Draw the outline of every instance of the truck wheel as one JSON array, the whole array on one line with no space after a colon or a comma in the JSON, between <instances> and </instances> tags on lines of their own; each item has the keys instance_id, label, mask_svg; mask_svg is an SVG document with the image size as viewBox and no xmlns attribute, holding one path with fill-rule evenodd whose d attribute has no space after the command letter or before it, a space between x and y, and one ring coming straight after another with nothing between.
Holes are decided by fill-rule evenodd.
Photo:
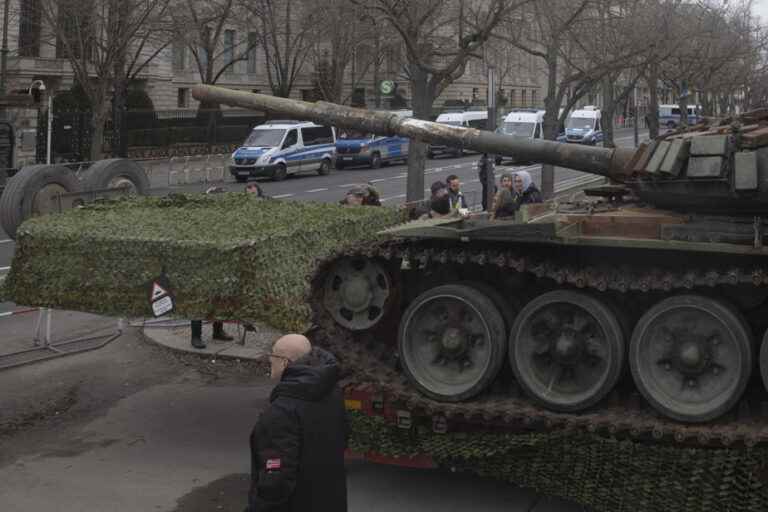
<instances>
[{"instance_id":1,"label":"truck wheel","mask_svg":"<svg viewBox=\"0 0 768 512\"><path fill-rule=\"evenodd\" d=\"M338 160L337 160L335 164L335 168L338 170L340 170L344 169L345 165L344 163Z\"/></svg>"},{"instance_id":2,"label":"truck wheel","mask_svg":"<svg viewBox=\"0 0 768 512\"><path fill-rule=\"evenodd\" d=\"M285 164L281 163L276 165L277 166L273 172L272 179L274 181L280 181L284 180L287 176L287 169Z\"/></svg>"},{"instance_id":3,"label":"truck wheel","mask_svg":"<svg viewBox=\"0 0 768 512\"><path fill-rule=\"evenodd\" d=\"M54 198L59 194L73 193L82 191L81 183L72 171L63 166L42 164L24 167L15 175L9 179L0 199L0 223L9 237L15 238L18 227L25 220L33 216L41 215L59 211L59 206ZM70 209L77 201L72 198L64 198L61 203L61 209Z\"/></svg>"},{"instance_id":4,"label":"truck wheel","mask_svg":"<svg viewBox=\"0 0 768 512\"><path fill-rule=\"evenodd\" d=\"M625 336L620 322L608 305L586 293L567 290L556 290L540 295L526 305L517 316L509 337L509 359L516 380L534 400L547 409L564 412L581 411L597 403L609 393L616 383L621 373L625 351Z\"/></svg>"},{"instance_id":5,"label":"truck wheel","mask_svg":"<svg viewBox=\"0 0 768 512\"><path fill-rule=\"evenodd\" d=\"M740 313L728 304L716 299L700 295L679 295L662 300L643 315L633 331L629 354L630 367L637 388L651 405L664 416L680 421L692 423L705 422L717 418L732 408L739 400L749 380L752 369L752 339L750 327Z\"/></svg>"},{"instance_id":6,"label":"truck wheel","mask_svg":"<svg viewBox=\"0 0 768 512\"><path fill-rule=\"evenodd\" d=\"M380 155L378 153L374 153L371 158L371 160L370 167L373 169L377 169L381 167L381 163L382 163Z\"/></svg>"},{"instance_id":7,"label":"truck wheel","mask_svg":"<svg viewBox=\"0 0 768 512\"><path fill-rule=\"evenodd\" d=\"M496 377L503 363L506 346L505 339L505 320L492 299L476 288L462 284L451 284L436 287L421 294L412 302L403 315L398 334L398 346L400 358L404 371L411 382L424 394L438 401L456 402L468 399L483 391Z\"/></svg>"},{"instance_id":8,"label":"truck wheel","mask_svg":"<svg viewBox=\"0 0 768 512\"><path fill-rule=\"evenodd\" d=\"M95 190L113 188L128 188L129 194L138 195L146 195L150 188L150 183L145 171L141 166L132 160L120 158L99 160L85 170L81 177L81 181L84 190Z\"/></svg>"},{"instance_id":9,"label":"truck wheel","mask_svg":"<svg viewBox=\"0 0 768 512\"><path fill-rule=\"evenodd\" d=\"M320 166L318 170L318 174L321 176L325 176L331 173L331 163L329 159L323 159Z\"/></svg>"}]
</instances>

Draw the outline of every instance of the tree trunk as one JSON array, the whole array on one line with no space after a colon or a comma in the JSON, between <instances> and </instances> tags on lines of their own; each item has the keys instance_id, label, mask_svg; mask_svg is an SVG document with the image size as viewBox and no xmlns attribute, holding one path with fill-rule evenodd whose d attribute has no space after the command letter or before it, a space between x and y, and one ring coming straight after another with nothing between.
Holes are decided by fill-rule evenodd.
<instances>
[{"instance_id":1,"label":"tree trunk","mask_svg":"<svg viewBox=\"0 0 768 512\"><path fill-rule=\"evenodd\" d=\"M649 101L648 110L646 118L650 139L656 139L659 135L658 104L658 92L657 88L658 82L658 63L654 62L649 67L649 71L647 79L647 83L649 90Z\"/></svg>"},{"instance_id":2,"label":"tree trunk","mask_svg":"<svg viewBox=\"0 0 768 512\"><path fill-rule=\"evenodd\" d=\"M108 109L103 100L98 102L94 102L91 120L92 135L91 138L90 157L91 161L96 161L103 158L103 145L105 121L106 121L108 114Z\"/></svg>"},{"instance_id":3,"label":"tree trunk","mask_svg":"<svg viewBox=\"0 0 768 512\"><path fill-rule=\"evenodd\" d=\"M411 140L409 148L406 202L420 201L424 199L425 180L424 174L427 145L419 141ZM412 108L414 117L418 119L429 120L434 99L434 95L429 87L427 74L414 66L411 72Z\"/></svg>"},{"instance_id":4,"label":"tree trunk","mask_svg":"<svg viewBox=\"0 0 768 512\"><path fill-rule=\"evenodd\" d=\"M615 148L614 139L614 128L613 124L616 107L615 103L613 82L612 77L608 77L602 82L603 96L602 122L601 122L604 139L603 143L604 147Z\"/></svg>"},{"instance_id":5,"label":"tree trunk","mask_svg":"<svg viewBox=\"0 0 768 512\"><path fill-rule=\"evenodd\" d=\"M547 49L547 67L548 71L547 84L547 94L544 100L545 108L544 124L543 128L544 132L544 139L549 140L556 140L558 134L559 104L557 100L558 72L558 48L559 42L556 38ZM541 191L544 199L551 199L554 195L555 167L549 164L542 164Z\"/></svg>"},{"instance_id":6,"label":"tree trunk","mask_svg":"<svg viewBox=\"0 0 768 512\"><path fill-rule=\"evenodd\" d=\"M121 78L116 79L115 84L115 90L112 103L112 140L111 145L113 157L127 158L127 125L126 121L127 101L128 85L127 80L122 74Z\"/></svg>"}]
</instances>

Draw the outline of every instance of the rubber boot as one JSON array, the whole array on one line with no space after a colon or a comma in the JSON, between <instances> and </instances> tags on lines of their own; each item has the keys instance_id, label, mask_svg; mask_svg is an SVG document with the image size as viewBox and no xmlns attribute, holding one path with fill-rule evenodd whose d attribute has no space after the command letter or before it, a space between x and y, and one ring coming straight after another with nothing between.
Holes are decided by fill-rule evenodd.
<instances>
[{"instance_id":1,"label":"rubber boot","mask_svg":"<svg viewBox=\"0 0 768 512\"><path fill-rule=\"evenodd\" d=\"M198 349L202 349L206 348L206 345L202 339L202 320L192 320L191 323L191 346Z\"/></svg>"},{"instance_id":2,"label":"rubber boot","mask_svg":"<svg viewBox=\"0 0 768 512\"><path fill-rule=\"evenodd\" d=\"M213 339L217 340L226 341L231 341L235 339L226 333L223 328L223 322L219 321L215 321L213 324Z\"/></svg>"}]
</instances>

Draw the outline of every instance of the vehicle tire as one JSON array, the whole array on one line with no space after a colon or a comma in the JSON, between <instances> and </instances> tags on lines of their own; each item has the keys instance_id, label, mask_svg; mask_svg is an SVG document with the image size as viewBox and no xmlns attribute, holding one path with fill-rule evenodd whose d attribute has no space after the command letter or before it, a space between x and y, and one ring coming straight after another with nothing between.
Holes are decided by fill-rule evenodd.
<instances>
[{"instance_id":1,"label":"vehicle tire","mask_svg":"<svg viewBox=\"0 0 768 512\"><path fill-rule=\"evenodd\" d=\"M338 160L335 163L335 168L338 170L342 170L345 168L345 164L342 162Z\"/></svg>"},{"instance_id":2,"label":"vehicle tire","mask_svg":"<svg viewBox=\"0 0 768 512\"><path fill-rule=\"evenodd\" d=\"M540 295L525 305L517 316L509 337L509 360L516 380L532 399L546 408L561 412L575 412L589 408L604 398L613 388L620 377L625 355L625 338L622 325L610 307L602 301L584 292L568 290L554 290Z\"/></svg>"},{"instance_id":3,"label":"vehicle tire","mask_svg":"<svg viewBox=\"0 0 768 512\"><path fill-rule=\"evenodd\" d=\"M274 181L283 181L287 176L287 169L285 164L279 163L273 172L272 179Z\"/></svg>"},{"instance_id":4,"label":"vehicle tire","mask_svg":"<svg viewBox=\"0 0 768 512\"><path fill-rule=\"evenodd\" d=\"M492 299L474 287L461 284L449 284L433 288L419 295L408 307L403 315L398 332L398 349L401 363L406 376L424 394L436 400L448 402L457 402L471 398L484 390L497 376L502 366L506 349L505 336L505 321Z\"/></svg>"},{"instance_id":5,"label":"vehicle tire","mask_svg":"<svg viewBox=\"0 0 768 512\"><path fill-rule=\"evenodd\" d=\"M675 129L676 127L676 123L673 121L669 121L666 126L667 126L668 129Z\"/></svg>"},{"instance_id":6,"label":"vehicle tire","mask_svg":"<svg viewBox=\"0 0 768 512\"><path fill-rule=\"evenodd\" d=\"M752 337L750 327L739 311L723 301L705 296L692 294L669 297L657 303L640 318L633 331L629 353L630 368L637 388L650 404L664 416L683 422L696 423L706 422L719 417L736 405L749 381L752 369Z\"/></svg>"},{"instance_id":7,"label":"vehicle tire","mask_svg":"<svg viewBox=\"0 0 768 512\"><path fill-rule=\"evenodd\" d=\"M248 181L248 176L245 176L235 175L235 180L239 183L244 183Z\"/></svg>"},{"instance_id":8,"label":"vehicle tire","mask_svg":"<svg viewBox=\"0 0 768 512\"><path fill-rule=\"evenodd\" d=\"M374 153L371 158L371 161L370 166L372 169L376 169L380 168L382 163L380 154L378 153Z\"/></svg>"},{"instance_id":9,"label":"vehicle tire","mask_svg":"<svg viewBox=\"0 0 768 512\"><path fill-rule=\"evenodd\" d=\"M24 220L34 216L58 211L58 205L54 205L52 199L58 194L81 192L82 188L81 183L72 171L64 166L43 164L24 167L15 175L9 179L0 199L0 223L9 237L15 239L18 228ZM62 209L69 209L76 203L75 199L69 198L62 200Z\"/></svg>"},{"instance_id":10,"label":"vehicle tire","mask_svg":"<svg viewBox=\"0 0 768 512\"><path fill-rule=\"evenodd\" d=\"M502 157L500 157L496 156L494 162L495 160L495 165L501 165L503 160Z\"/></svg>"},{"instance_id":11,"label":"vehicle tire","mask_svg":"<svg viewBox=\"0 0 768 512\"><path fill-rule=\"evenodd\" d=\"M321 164L317 172L321 176L325 176L331 173L331 162L328 158L321 160Z\"/></svg>"},{"instance_id":12,"label":"vehicle tire","mask_svg":"<svg viewBox=\"0 0 768 512\"><path fill-rule=\"evenodd\" d=\"M82 173L81 178L83 189L87 191L111 188L127 187L131 195L146 195L150 188L150 182L143 167L132 160L121 158L114 158L97 161Z\"/></svg>"}]
</instances>

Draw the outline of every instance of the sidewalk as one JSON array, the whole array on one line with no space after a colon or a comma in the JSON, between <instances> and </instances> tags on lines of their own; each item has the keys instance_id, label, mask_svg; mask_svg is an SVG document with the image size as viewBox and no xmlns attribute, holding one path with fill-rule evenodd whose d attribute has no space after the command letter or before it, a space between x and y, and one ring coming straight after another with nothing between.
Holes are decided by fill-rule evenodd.
<instances>
[{"instance_id":1,"label":"sidewalk","mask_svg":"<svg viewBox=\"0 0 768 512\"><path fill-rule=\"evenodd\" d=\"M251 360L264 359L271 349L272 345L283 333L264 325L254 324L256 332L245 332L242 325L234 323L225 323L225 331L236 339L232 341L221 341L212 339L212 323L204 323L202 337L207 347L203 349L196 349L191 346L191 330L189 322L170 320L161 322L155 321L148 321L143 324L142 332L146 339L171 350L214 357ZM240 344L244 333L245 337L244 344Z\"/></svg>"}]
</instances>

